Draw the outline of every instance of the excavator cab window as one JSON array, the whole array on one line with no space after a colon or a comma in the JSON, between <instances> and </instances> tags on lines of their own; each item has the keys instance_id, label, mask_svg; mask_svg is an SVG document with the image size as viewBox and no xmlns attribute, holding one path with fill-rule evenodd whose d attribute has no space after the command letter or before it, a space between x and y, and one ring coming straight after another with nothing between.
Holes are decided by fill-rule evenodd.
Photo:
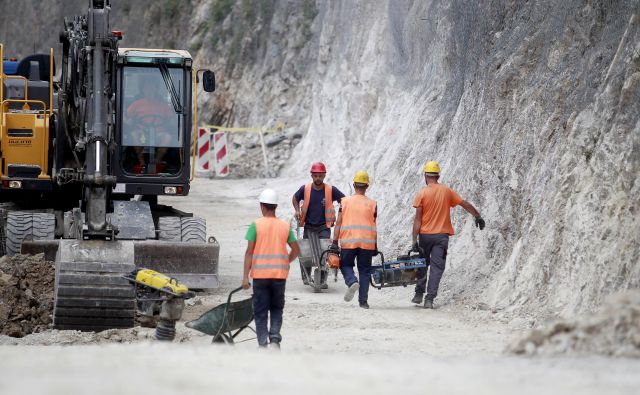
<instances>
[{"instance_id":1,"label":"excavator cab window","mask_svg":"<svg viewBox=\"0 0 640 395\"><path fill-rule=\"evenodd\" d=\"M126 66L123 71L122 120L121 166L125 173L132 175L176 175L181 171L183 154L184 125L181 121L182 114L175 109L174 102L184 102L184 73L182 68L167 68L163 70L154 65L148 66Z\"/></svg>"}]
</instances>

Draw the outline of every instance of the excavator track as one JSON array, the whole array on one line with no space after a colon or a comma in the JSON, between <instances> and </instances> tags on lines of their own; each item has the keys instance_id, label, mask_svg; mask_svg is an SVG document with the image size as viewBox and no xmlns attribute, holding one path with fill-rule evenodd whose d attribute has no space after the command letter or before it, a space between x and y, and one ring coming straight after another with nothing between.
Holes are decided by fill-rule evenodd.
<instances>
[{"instance_id":1,"label":"excavator track","mask_svg":"<svg viewBox=\"0 0 640 395\"><path fill-rule=\"evenodd\" d=\"M102 241L61 240L56 258L56 275L53 325L55 329L90 331L99 331L116 328L129 328L134 326L135 312L135 289L124 276L134 270L133 255L133 242L127 241L108 242Z\"/></svg>"}]
</instances>

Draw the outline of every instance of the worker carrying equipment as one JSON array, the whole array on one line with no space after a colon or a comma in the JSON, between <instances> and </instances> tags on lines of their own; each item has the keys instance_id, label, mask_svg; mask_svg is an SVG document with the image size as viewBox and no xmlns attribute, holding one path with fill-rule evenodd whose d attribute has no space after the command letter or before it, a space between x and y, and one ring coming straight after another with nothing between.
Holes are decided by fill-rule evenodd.
<instances>
[{"instance_id":1,"label":"worker carrying equipment","mask_svg":"<svg viewBox=\"0 0 640 395\"><path fill-rule=\"evenodd\" d=\"M433 302L437 294L440 281L445 269L449 238L454 232L451 222L450 213L451 208L460 205L468 212L474 216L481 231L484 227L484 221L474 206L460 197L454 190L438 182L441 170L439 164L434 161L429 161L424 167L424 177L426 186L419 191L414 200L413 205L416 211L413 225L411 245L416 249L422 248L429 271L427 288L427 268L420 268L418 275L419 280L416 285L415 292L412 302L418 304L422 303L423 294L427 292L424 302L424 308L433 308Z\"/></svg>"},{"instance_id":2,"label":"worker carrying equipment","mask_svg":"<svg viewBox=\"0 0 640 395\"><path fill-rule=\"evenodd\" d=\"M348 289L343 299L348 302L352 300L356 292L359 292L358 300L360 307L368 309L368 293L370 278L372 257L377 254L377 231L376 227L377 207L376 201L365 196L369 183L367 171L359 170L354 177L354 184L355 194L342 199L334 236L334 245L340 244L340 269ZM356 259L358 268L359 280L354 273Z\"/></svg>"},{"instance_id":3,"label":"worker carrying equipment","mask_svg":"<svg viewBox=\"0 0 640 395\"><path fill-rule=\"evenodd\" d=\"M303 238L300 242L302 254L300 265L302 280L305 285L315 285L313 290L318 290L318 285L323 289L329 288L326 282L327 272L322 270L318 273L320 282L311 280L311 266L302 264L313 259L306 252L313 253L315 259L326 247L317 239L331 239L331 229L334 225L336 218L334 202L339 202L345 195L334 186L324 182L326 175L326 166L321 162L316 162L311 167L311 174L312 182L302 186L298 190L292 197L292 202L298 227L304 227ZM303 245L310 243L314 245ZM318 263L316 258L316 267Z\"/></svg>"}]
</instances>

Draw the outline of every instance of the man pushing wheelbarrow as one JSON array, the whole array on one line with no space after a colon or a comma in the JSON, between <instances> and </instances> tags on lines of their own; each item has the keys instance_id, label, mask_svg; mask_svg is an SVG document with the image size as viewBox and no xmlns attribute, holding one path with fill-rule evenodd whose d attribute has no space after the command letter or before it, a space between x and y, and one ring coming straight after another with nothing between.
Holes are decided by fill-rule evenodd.
<instances>
[{"instance_id":1,"label":"man pushing wheelbarrow","mask_svg":"<svg viewBox=\"0 0 640 395\"><path fill-rule=\"evenodd\" d=\"M310 269L317 267L320 255L330 245L331 229L335 225L336 217L334 202L340 202L345 195L335 187L324 182L326 175L326 167L321 161L312 165L310 171L312 182L300 187L292 198L295 215L299 227L304 227L303 239L308 239L304 247L304 259L299 260L303 284L314 286L314 290L327 289L327 270L317 270L313 274Z\"/></svg>"}]
</instances>

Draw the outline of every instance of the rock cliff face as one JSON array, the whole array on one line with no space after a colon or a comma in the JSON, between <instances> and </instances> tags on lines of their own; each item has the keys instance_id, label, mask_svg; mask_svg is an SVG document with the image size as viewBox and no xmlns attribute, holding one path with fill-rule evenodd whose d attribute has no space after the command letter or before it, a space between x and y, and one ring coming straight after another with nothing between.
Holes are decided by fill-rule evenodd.
<instances>
[{"instance_id":1,"label":"rock cliff face","mask_svg":"<svg viewBox=\"0 0 640 395\"><path fill-rule=\"evenodd\" d=\"M451 239L447 269L439 301L463 300L490 306L505 313L552 315L590 311L614 290L640 287L640 12L640 1L422 1L285 1L265 0L113 1L115 26L125 31L124 45L189 48L198 63L215 68L221 87L213 99L200 98L204 122L242 126L288 124L269 160L285 175L306 180L309 163L321 159L329 165L329 181L348 191L349 179L358 168L368 169L374 179L369 194L379 202L380 244L389 255L409 246L413 197L423 184L420 167L430 158L439 161L443 169L442 182L451 186L480 210L488 225L483 233L473 227L473 219L460 208L454 210L454 226L458 234ZM0 42L14 40L31 49L24 27L34 27L44 42L54 41L62 15L79 12L87 2L70 0L47 8L38 1L1 2L0 7ZM232 151L236 174L256 174L261 159L256 136L233 136ZM304 135L298 146L295 134Z\"/></svg>"},{"instance_id":2,"label":"rock cliff face","mask_svg":"<svg viewBox=\"0 0 640 395\"><path fill-rule=\"evenodd\" d=\"M312 94L311 123L292 163L327 158L333 180L347 180L358 167L368 169L374 176L370 194L381 203L380 224L385 250L409 246L413 196L422 185L421 165L431 158L439 161L443 168L442 180L479 208L489 224L483 233L474 228L472 218L460 208L454 209L454 225L459 234L452 239L442 297L483 301L498 310L550 314L568 314L592 308L613 290L640 286L640 233L639 210L640 138L640 27L639 2L577 2L551 1L526 2L412 2L338 2L321 4L318 20L319 52ZM305 172L292 168L287 174L303 177Z\"/></svg>"}]
</instances>

